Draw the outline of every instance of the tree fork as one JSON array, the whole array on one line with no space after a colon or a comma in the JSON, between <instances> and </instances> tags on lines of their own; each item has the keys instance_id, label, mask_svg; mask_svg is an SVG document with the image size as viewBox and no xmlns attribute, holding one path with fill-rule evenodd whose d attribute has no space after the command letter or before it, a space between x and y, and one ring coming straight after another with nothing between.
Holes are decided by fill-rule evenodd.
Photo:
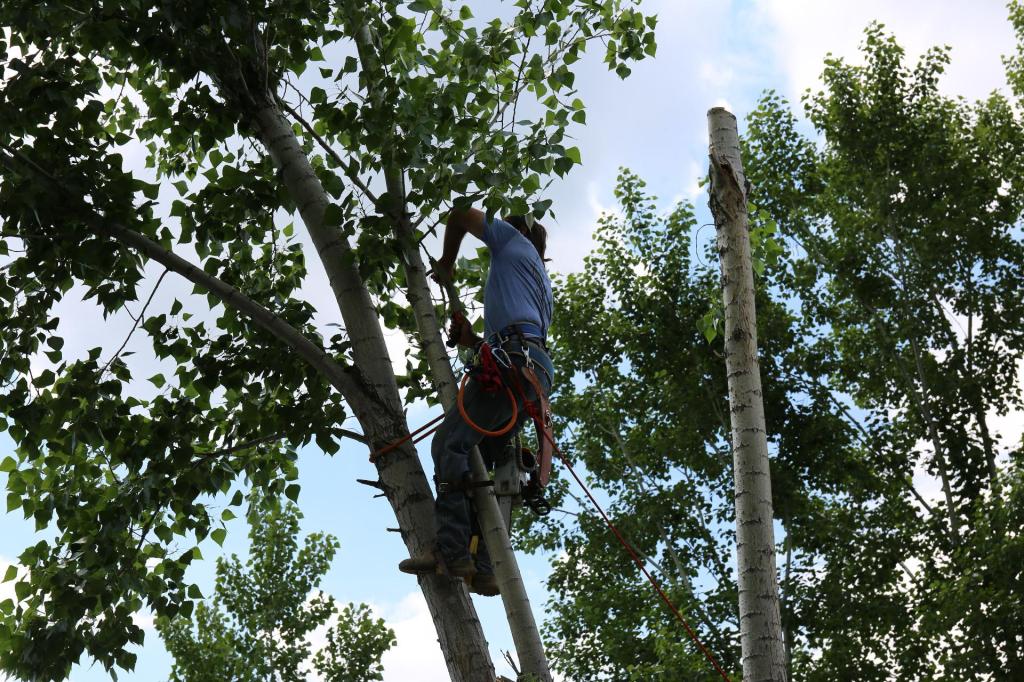
<instances>
[{"instance_id":1,"label":"tree fork","mask_svg":"<svg viewBox=\"0 0 1024 682\"><path fill-rule=\"evenodd\" d=\"M729 393L735 489L739 607L743 678L748 682L783 682L787 680L785 643L780 619L778 582L776 572L770 475L763 401L757 354L756 318L753 274L746 202L747 196L746 180L743 174L736 120L725 108L717 107L708 111L710 171L710 207L715 220L725 316L724 344Z\"/></svg>"},{"instance_id":2,"label":"tree fork","mask_svg":"<svg viewBox=\"0 0 1024 682\"><path fill-rule=\"evenodd\" d=\"M472 493L484 539L491 557L503 604L522 672L539 682L551 682L551 675L529 599L493 487L476 487ZM446 412L454 408L457 394L456 382L445 347L431 297L426 271L412 225L406 213L406 196L402 170L393 166L384 168L387 204L381 207L392 220L395 234L402 251L407 284L407 296L413 309L422 351L426 358L434 387ZM373 45L373 36L369 27L363 24L356 33L357 48L364 71L369 74L365 80L371 99L379 101L380 95L374 85L374 74L380 67ZM469 457L474 479L487 480L488 474L478 448L474 447Z\"/></svg>"}]
</instances>

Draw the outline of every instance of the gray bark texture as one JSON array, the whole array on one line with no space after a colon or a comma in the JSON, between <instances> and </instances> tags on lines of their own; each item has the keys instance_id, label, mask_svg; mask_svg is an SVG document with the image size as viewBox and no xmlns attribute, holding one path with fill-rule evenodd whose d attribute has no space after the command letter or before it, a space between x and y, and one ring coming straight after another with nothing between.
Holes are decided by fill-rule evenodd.
<instances>
[{"instance_id":1,"label":"gray bark texture","mask_svg":"<svg viewBox=\"0 0 1024 682\"><path fill-rule=\"evenodd\" d=\"M787 679L785 646L781 624L775 558L771 489L765 420L757 351L755 300L747 208L747 189L741 161L736 118L724 108L716 107L708 112L710 143L710 203L716 226L725 316L724 342L729 395L734 472L740 625L743 677L746 682L783 682Z\"/></svg>"},{"instance_id":2,"label":"gray bark texture","mask_svg":"<svg viewBox=\"0 0 1024 682\"><path fill-rule=\"evenodd\" d=\"M359 393L345 396L358 418L372 452L404 436L408 430L393 369L374 304L350 254L352 249L339 226L324 224L324 212L330 201L303 151L288 120L274 104L268 104L252 113L258 135L275 163L324 264L351 343ZM472 602L461 584L445 576L427 576L419 582L437 631L439 642L452 682L493 682L495 674L484 635ZM382 489L395 512L401 534L411 555L432 551L434 545L433 498L415 448L408 442L375 459Z\"/></svg>"}]
</instances>

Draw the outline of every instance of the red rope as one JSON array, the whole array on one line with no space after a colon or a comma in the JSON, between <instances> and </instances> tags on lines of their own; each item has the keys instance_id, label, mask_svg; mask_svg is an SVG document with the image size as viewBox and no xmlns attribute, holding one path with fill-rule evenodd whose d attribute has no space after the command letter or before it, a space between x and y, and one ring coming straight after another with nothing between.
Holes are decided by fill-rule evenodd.
<instances>
[{"instance_id":1,"label":"red rope","mask_svg":"<svg viewBox=\"0 0 1024 682\"><path fill-rule=\"evenodd\" d=\"M414 431L375 451L370 456L370 461L374 462L376 458L393 450L409 440L414 438L413 443L417 443L437 430L440 426L439 422L446 416L443 413ZM435 424L439 424L429 431L423 434L420 432Z\"/></svg>"},{"instance_id":2,"label":"red rope","mask_svg":"<svg viewBox=\"0 0 1024 682\"><path fill-rule=\"evenodd\" d=\"M663 590L657 581L649 571L634 549L607 515L586 485L577 474L558 445L542 426L542 417L533 403L527 399L517 376L517 386L526 406L528 412L538 425L538 436L547 439L563 463L599 513L607 525L641 571L655 589L662 600L669 608L685 629L691 639L718 673L727 682L731 680L709 650L705 647L682 614Z\"/></svg>"}]
</instances>

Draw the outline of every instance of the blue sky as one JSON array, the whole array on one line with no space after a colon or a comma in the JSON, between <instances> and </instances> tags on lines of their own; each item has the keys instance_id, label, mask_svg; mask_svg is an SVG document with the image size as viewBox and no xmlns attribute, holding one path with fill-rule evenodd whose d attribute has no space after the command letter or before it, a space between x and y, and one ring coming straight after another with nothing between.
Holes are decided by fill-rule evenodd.
<instances>
[{"instance_id":1,"label":"blue sky","mask_svg":"<svg viewBox=\"0 0 1024 682\"><path fill-rule=\"evenodd\" d=\"M1013 50L1013 38L1001 0L949 1L729 0L648 0L645 11L659 14L658 57L635 66L633 75L624 82L606 71L595 53L577 65L577 88L587 107L588 125L573 132L584 163L548 190L558 217L549 223L552 269L563 273L578 269L592 242L590 236L599 213L614 207L613 186L618 167L628 166L647 180L649 188L667 204L676 198L694 202L706 217L705 199L696 186L706 167L706 109L725 104L743 121L763 90L774 89L795 102L805 89L815 87L826 51L854 59L863 27L877 18L893 31L912 57L933 44L952 46L952 64L942 86L949 93L977 99L1003 84L1000 56ZM372 490L355 483L355 479L375 477L363 446L346 441L337 455L328 458L314 448L303 449L299 463L304 531L327 531L339 537L342 549L322 587L340 601L369 602L398 634L398 647L385 657L385 681L439 682L447 679L429 616L414 580L394 568L406 553L397 535L384 531L395 523L386 502L372 499ZM103 327L93 308L70 300L62 312L68 351L100 345L116 347L131 324L125 316L111 318ZM475 600L499 671L508 674L500 652L513 649L499 599ZM14 514L0 515L0 569L34 539L32 526ZM120 676L129 680L165 680L171 662L151 628L135 673ZM548 558L520 556L522 570L538 619L542 619ZM195 566L190 576L208 591L212 587L213 561L220 550L209 541L202 547L206 559ZM225 550L244 554L247 543L243 521L231 525ZM77 667L70 679L81 682L109 679L101 669ZM410 424L417 427L436 413L416 404L410 408ZM170 282L153 304L160 305L190 287ZM494 13L500 3L469 1L478 18ZM13 443L0 434L0 460L12 451ZM1009 415L1002 424L1008 429L1020 429L1020 415ZM0 587L1 599L10 591L10 584Z\"/></svg>"}]
</instances>

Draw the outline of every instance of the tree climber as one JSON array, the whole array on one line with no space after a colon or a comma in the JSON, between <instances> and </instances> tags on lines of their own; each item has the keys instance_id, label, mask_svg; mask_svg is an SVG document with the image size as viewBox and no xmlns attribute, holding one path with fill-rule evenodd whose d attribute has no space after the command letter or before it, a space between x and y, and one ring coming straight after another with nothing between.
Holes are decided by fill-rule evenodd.
<instances>
[{"instance_id":1,"label":"tree climber","mask_svg":"<svg viewBox=\"0 0 1024 682\"><path fill-rule=\"evenodd\" d=\"M531 383L522 379L522 367L533 367L545 395L551 390L554 369L546 349L546 335L552 318L553 302L551 286L545 267L546 229L519 216L489 220L480 209L453 210L447 220L443 243L443 254L436 265L435 278L451 280L458 251L467 232L482 240L490 252L490 266L484 290L484 339L475 334L469 321L460 314L452 314L450 337L460 346L476 348L479 356L492 358L482 366L498 369L496 377L473 372L462 397L466 416L476 427L497 431L512 420L514 399L518 416L515 426L499 437L487 437L464 419L459 409L451 409L433 438L431 447L438 492L435 505L437 540L434 555L415 556L400 563L399 569L416 575L444 569L450 576L468 579L471 591L486 596L498 595L498 587L470 497L472 482L469 457L473 447L478 446L489 470L504 456L506 445L529 415L523 400L539 399ZM494 390L497 379L516 390Z\"/></svg>"}]
</instances>

